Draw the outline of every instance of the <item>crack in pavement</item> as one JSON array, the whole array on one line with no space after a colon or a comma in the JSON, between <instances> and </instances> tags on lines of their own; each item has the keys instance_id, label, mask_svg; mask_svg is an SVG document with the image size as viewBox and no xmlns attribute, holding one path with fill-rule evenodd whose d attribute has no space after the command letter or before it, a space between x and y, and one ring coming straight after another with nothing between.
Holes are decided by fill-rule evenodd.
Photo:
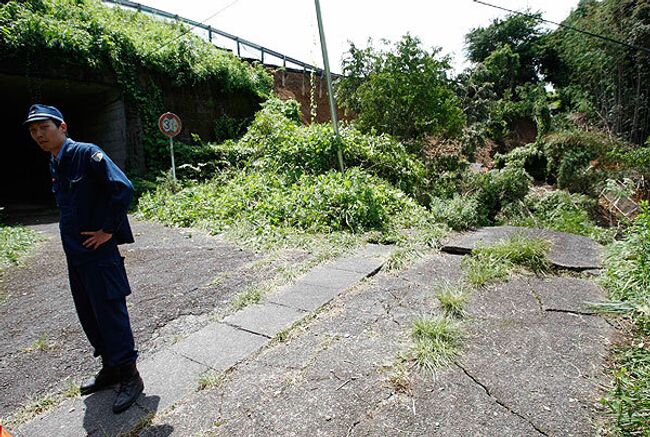
<instances>
[{"instance_id":1,"label":"crack in pavement","mask_svg":"<svg viewBox=\"0 0 650 437\"><path fill-rule=\"evenodd\" d=\"M378 411L378 410L395 396L395 393L390 393L390 394L376 403L374 406L362 399L358 395L354 394L356 398L366 403L366 404L372 408L366 412L365 415L366 418L374 418L374 413ZM354 421L347 431L346 436L350 436L353 432L356 427L363 421L364 417Z\"/></svg>"},{"instance_id":2,"label":"crack in pavement","mask_svg":"<svg viewBox=\"0 0 650 437\"><path fill-rule=\"evenodd\" d=\"M515 411L499 399L492 394L490 390L486 385L482 383L475 377L468 372L462 365L457 362L454 362L455 365L462 370L464 374L483 389L489 397L495 401L496 403L509 412L514 415L525 421L539 433L545 436L548 436L548 434L530 420L521 414Z\"/></svg>"},{"instance_id":3,"label":"crack in pavement","mask_svg":"<svg viewBox=\"0 0 650 437\"><path fill-rule=\"evenodd\" d=\"M577 315L591 316L595 316L598 317L598 315L594 312L584 312L572 310L558 309L551 308L546 308L544 311L548 312L552 312L565 313Z\"/></svg>"},{"instance_id":4,"label":"crack in pavement","mask_svg":"<svg viewBox=\"0 0 650 437\"><path fill-rule=\"evenodd\" d=\"M533 289L530 290L530 291L533 296L536 300L539 306L540 311L544 311L543 303L540 295Z\"/></svg>"}]
</instances>

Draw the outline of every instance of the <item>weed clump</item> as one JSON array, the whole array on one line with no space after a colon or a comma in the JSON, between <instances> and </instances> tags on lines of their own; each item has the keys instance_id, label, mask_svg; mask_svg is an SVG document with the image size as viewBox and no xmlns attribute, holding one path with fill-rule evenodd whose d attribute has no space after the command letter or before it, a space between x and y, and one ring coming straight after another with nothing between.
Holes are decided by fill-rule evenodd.
<instances>
[{"instance_id":1,"label":"weed clump","mask_svg":"<svg viewBox=\"0 0 650 437\"><path fill-rule=\"evenodd\" d=\"M596 225L594 219L596 207L596 201L588 196L564 191L533 190L520 202L511 204L500 213L498 220L509 225L535 228L550 229L589 237L603 244L613 241L615 230L606 229Z\"/></svg>"},{"instance_id":2,"label":"weed clump","mask_svg":"<svg viewBox=\"0 0 650 437\"><path fill-rule=\"evenodd\" d=\"M549 247L549 243L543 239L529 238L519 234L515 234L503 242L492 246L481 247L474 250L471 257L464 258L463 263L467 271L468 280L471 284L479 286L506 279L510 271L517 267L523 267L532 271L537 274L545 272L550 268L546 257Z\"/></svg>"},{"instance_id":3,"label":"weed clump","mask_svg":"<svg viewBox=\"0 0 650 437\"><path fill-rule=\"evenodd\" d=\"M37 232L21 226L6 226L0 224L0 269L13 265L19 264L20 260L29 253L35 243L43 239Z\"/></svg>"},{"instance_id":4,"label":"weed clump","mask_svg":"<svg viewBox=\"0 0 650 437\"><path fill-rule=\"evenodd\" d=\"M436 291L436 297L441 305L443 310L448 317L461 318L465 316L465 308L468 298L468 293L464 287L454 287L448 286Z\"/></svg>"},{"instance_id":5,"label":"weed clump","mask_svg":"<svg viewBox=\"0 0 650 437\"><path fill-rule=\"evenodd\" d=\"M424 316L415 320L411 332L411 336L414 342L410 354L412 358L418 365L427 370L433 371L437 368L449 365L459 353L465 335L460 324L457 322L448 318L439 316Z\"/></svg>"}]
</instances>

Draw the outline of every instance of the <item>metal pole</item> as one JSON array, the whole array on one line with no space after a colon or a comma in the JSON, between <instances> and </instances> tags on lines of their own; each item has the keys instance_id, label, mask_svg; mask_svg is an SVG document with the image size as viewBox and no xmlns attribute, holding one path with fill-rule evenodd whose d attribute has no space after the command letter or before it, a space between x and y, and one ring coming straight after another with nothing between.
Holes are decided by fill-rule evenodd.
<instances>
[{"instance_id":1,"label":"metal pole","mask_svg":"<svg viewBox=\"0 0 650 437\"><path fill-rule=\"evenodd\" d=\"M170 151L171 155L172 173L173 180L174 182L176 181L175 162L174 157L173 142L173 138L170 137Z\"/></svg>"},{"instance_id":2,"label":"metal pole","mask_svg":"<svg viewBox=\"0 0 650 437\"><path fill-rule=\"evenodd\" d=\"M333 92L332 83L325 37L323 27L319 0L315 0L316 11L319 30L322 53L326 76L332 122L336 140L337 142L337 154L341 173L345 171L344 166L342 152L340 146L340 137L338 127L335 102Z\"/></svg>"}]
</instances>

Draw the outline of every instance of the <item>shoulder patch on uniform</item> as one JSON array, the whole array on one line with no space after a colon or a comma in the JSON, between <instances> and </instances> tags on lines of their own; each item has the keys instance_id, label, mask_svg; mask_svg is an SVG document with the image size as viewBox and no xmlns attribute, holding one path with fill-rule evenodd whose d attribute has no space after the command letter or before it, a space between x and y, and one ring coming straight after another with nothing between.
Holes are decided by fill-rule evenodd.
<instances>
[{"instance_id":1,"label":"shoulder patch on uniform","mask_svg":"<svg viewBox=\"0 0 650 437\"><path fill-rule=\"evenodd\" d=\"M98 151L99 152L95 152L91 157L95 162L101 162L103 158L103 153Z\"/></svg>"}]
</instances>

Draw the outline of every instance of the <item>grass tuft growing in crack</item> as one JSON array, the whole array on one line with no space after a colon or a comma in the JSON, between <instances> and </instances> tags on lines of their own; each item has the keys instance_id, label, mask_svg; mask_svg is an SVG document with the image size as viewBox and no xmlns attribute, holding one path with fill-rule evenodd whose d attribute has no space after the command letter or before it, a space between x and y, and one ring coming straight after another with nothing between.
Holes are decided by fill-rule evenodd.
<instances>
[{"instance_id":1,"label":"grass tuft growing in crack","mask_svg":"<svg viewBox=\"0 0 650 437\"><path fill-rule=\"evenodd\" d=\"M235 310L239 310L256 303L259 303L263 294L271 288L267 286L261 286L255 285L246 289L242 292L238 294L232 302L231 305Z\"/></svg>"},{"instance_id":2,"label":"grass tuft growing in crack","mask_svg":"<svg viewBox=\"0 0 650 437\"><path fill-rule=\"evenodd\" d=\"M54 349L57 346L52 342L48 342L48 336L47 332L45 332L28 347L22 349L22 352L27 353L38 351L46 351Z\"/></svg>"},{"instance_id":3,"label":"grass tuft growing in crack","mask_svg":"<svg viewBox=\"0 0 650 437\"><path fill-rule=\"evenodd\" d=\"M223 372L208 371L200 376L198 384L198 389L199 391L207 389L211 389L216 387L220 385L225 379L225 373Z\"/></svg>"},{"instance_id":4,"label":"grass tuft growing in crack","mask_svg":"<svg viewBox=\"0 0 650 437\"><path fill-rule=\"evenodd\" d=\"M463 265L467 271L467 280L473 285L480 286L490 283L505 280L511 271L517 267L522 267L539 274L548 271L549 263L546 255L550 246L549 242L542 239L530 238L520 234L515 234L506 240L495 245L477 248L472 252L472 256L463 259Z\"/></svg>"},{"instance_id":5,"label":"grass tuft growing in crack","mask_svg":"<svg viewBox=\"0 0 650 437\"><path fill-rule=\"evenodd\" d=\"M40 398L31 400L25 404L17 411L9 422L15 427L16 427L56 407L62 401L62 397L59 397L49 394Z\"/></svg>"},{"instance_id":6,"label":"grass tuft growing in crack","mask_svg":"<svg viewBox=\"0 0 650 437\"><path fill-rule=\"evenodd\" d=\"M465 334L459 322L442 316L424 316L414 320L411 334L414 344L408 356L424 369L432 371L438 368L451 364L453 360L459 353Z\"/></svg>"},{"instance_id":7,"label":"grass tuft growing in crack","mask_svg":"<svg viewBox=\"0 0 650 437\"><path fill-rule=\"evenodd\" d=\"M469 297L469 293L465 285L455 286L447 285L436 292L436 297L440 303L443 310L448 317L457 318L463 318L465 315L465 306Z\"/></svg>"},{"instance_id":8,"label":"grass tuft growing in crack","mask_svg":"<svg viewBox=\"0 0 650 437\"><path fill-rule=\"evenodd\" d=\"M412 387L412 382L409 371L406 365L402 362L396 362L393 366L391 372L388 377L388 382L393 389L398 393L411 393Z\"/></svg>"}]
</instances>

